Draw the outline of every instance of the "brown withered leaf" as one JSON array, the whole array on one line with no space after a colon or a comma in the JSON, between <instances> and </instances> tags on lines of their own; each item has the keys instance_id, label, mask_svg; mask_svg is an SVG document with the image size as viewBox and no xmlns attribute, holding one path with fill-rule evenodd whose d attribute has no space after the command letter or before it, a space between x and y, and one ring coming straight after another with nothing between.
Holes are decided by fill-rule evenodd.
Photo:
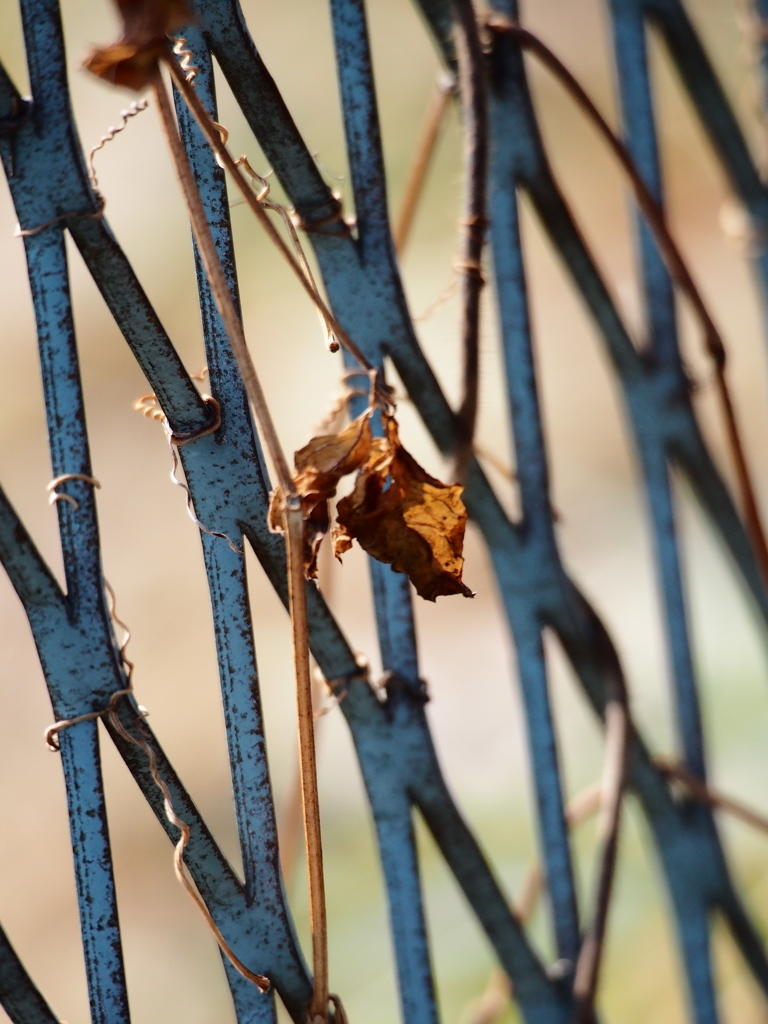
<instances>
[{"instance_id":1,"label":"brown withered leaf","mask_svg":"<svg viewBox=\"0 0 768 1024\"><path fill-rule=\"evenodd\" d=\"M123 22L123 32L121 38L114 44L96 49L85 58L84 67L92 73L116 85L139 91L148 85L161 53L167 45L167 35L193 19L186 0L116 0Z\"/></svg>"},{"instance_id":2,"label":"brown withered leaf","mask_svg":"<svg viewBox=\"0 0 768 1024\"><path fill-rule=\"evenodd\" d=\"M384 416L386 437L373 440L367 462L363 465L352 493L339 501L334 543L336 556L348 550L355 538L367 553L408 576L421 597L434 601L437 596L456 594L473 597L472 591L461 581L466 510L461 499L462 485L445 485L428 474L400 444L396 422L392 416Z\"/></svg>"},{"instance_id":3,"label":"brown withered leaf","mask_svg":"<svg viewBox=\"0 0 768 1024\"><path fill-rule=\"evenodd\" d=\"M329 499L334 496L340 479L359 468L368 458L372 442L369 410L338 433L315 437L294 455L295 468L294 483L301 500L305 523L304 540L304 566L307 577L315 578L317 574L317 556L321 542L329 527ZM283 532L282 505L283 498L279 487L272 492L269 513L269 527L274 532Z\"/></svg>"}]
</instances>

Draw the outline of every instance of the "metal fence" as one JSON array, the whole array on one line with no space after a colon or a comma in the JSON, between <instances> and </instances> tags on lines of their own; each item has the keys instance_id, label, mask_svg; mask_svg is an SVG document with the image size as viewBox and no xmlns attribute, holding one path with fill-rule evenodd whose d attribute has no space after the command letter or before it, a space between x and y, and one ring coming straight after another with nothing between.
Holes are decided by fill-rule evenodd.
<instances>
[{"instance_id":1,"label":"metal fence","mask_svg":"<svg viewBox=\"0 0 768 1024\"><path fill-rule=\"evenodd\" d=\"M609 8L627 149L596 119L635 190L648 334L642 347L633 341L555 179L542 141L527 81L526 51L547 66L594 121L588 100L549 51L521 29L513 0L496 0L468 32L482 48L480 86L473 89L454 43L454 21L472 8L446 0L420 0L421 12L450 73L460 73L466 126L473 116L468 97L477 93L488 102L471 139L488 141L487 209L466 231L487 217L491 255L484 266L499 314L521 515L511 522L475 455L466 466L464 500L487 545L514 643L526 718L555 968L543 963L443 779L427 721L408 580L377 561L370 566L385 683L375 690L316 586L307 585L310 649L351 730L372 813L387 892L402 1019L414 1024L438 1019L414 833L414 813L422 816L512 985L514 999L528 1024L590 1020L615 864L626 755L626 781L646 816L669 897L686 974L691 1021L720 1021L712 958L712 921L723 919L764 997L768 994L768 964L761 935L733 882L713 814L678 545L672 474L687 480L763 619L768 618L765 548L729 396L719 336L666 228L646 47L649 23L661 34L731 185L760 236L768 219L768 197L737 122L680 0L611 0ZM0 557L28 616L58 723L77 722L57 732L67 795L92 1021L113 1024L130 1019L99 751L99 717L173 845L180 833L164 806L164 796L190 831L183 862L212 920L235 957L271 983L267 994L224 959L239 1022L275 1020L277 995L295 1021L305 1021L314 986L295 932L281 877L243 551L250 544L283 601L287 601L285 544L267 525L270 484L238 370L202 262L196 264L211 393L220 409L220 423L190 377L108 224L80 145L69 100L60 17L56 0L21 0L32 98L24 98L0 67L0 150L23 237L37 325L66 587L61 589L11 504L0 492ZM244 879L230 867L130 692L130 664L118 641L101 560L96 502L65 252L68 231L151 388L175 438L195 438L177 449L201 531L210 594ZM680 764L658 764L629 719L621 660L603 624L563 565L555 533L530 324L518 200L524 193L585 303L614 370L643 478L665 623ZM461 422L442 392L415 336L392 239L363 0L330 0L355 217L354 230L340 217L339 203L297 130L234 0L196 0L196 22L180 31L198 69L195 90L215 119L214 57L286 194L317 263L331 308L371 365L393 365L438 447L450 456L461 440ZM579 907L544 654L544 632L556 638L606 733L605 838L590 905ZM734 499L701 436L678 341L675 288L694 304L712 358L741 493ZM232 296L239 301L225 177L186 105L176 95L178 124ZM3 935L0 941L0 1001L16 1024L58 1020ZM469 253L463 269L466 280L480 275ZM768 263L763 249L754 264L764 278Z\"/></svg>"}]
</instances>

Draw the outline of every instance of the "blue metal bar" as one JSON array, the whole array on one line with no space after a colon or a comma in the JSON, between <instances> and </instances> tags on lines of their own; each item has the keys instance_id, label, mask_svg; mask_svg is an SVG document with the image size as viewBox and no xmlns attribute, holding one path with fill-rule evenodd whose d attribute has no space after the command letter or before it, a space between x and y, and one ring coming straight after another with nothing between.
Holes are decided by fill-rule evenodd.
<instances>
[{"instance_id":1,"label":"blue metal bar","mask_svg":"<svg viewBox=\"0 0 768 1024\"><path fill-rule=\"evenodd\" d=\"M393 948L397 964L402 1020L408 1024L429 1024L438 1020L424 915L411 813L410 801L399 766L412 748L410 737L400 726L399 718L407 690L401 682L402 699L398 701L395 686L388 687L386 714L382 716L373 693L365 683L353 683L343 701L342 707L352 732L376 828L379 850L386 883Z\"/></svg>"},{"instance_id":2,"label":"blue metal bar","mask_svg":"<svg viewBox=\"0 0 768 1024\"><path fill-rule=\"evenodd\" d=\"M627 147L640 174L658 204L663 205L663 194L652 96L648 72L645 24L642 11L633 0L611 0L611 18L622 115ZM645 310L647 319L645 345L653 352L654 362L674 371L684 381L684 374L679 352L672 283L654 240L643 218L636 211L635 220L639 244Z\"/></svg>"},{"instance_id":3,"label":"blue metal bar","mask_svg":"<svg viewBox=\"0 0 768 1024\"><path fill-rule=\"evenodd\" d=\"M359 254L362 265L379 265L384 261L389 264L394 263L394 252L388 214L383 155L364 4L362 0L330 0L337 69L345 131L345 138L355 205Z\"/></svg>"},{"instance_id":4,"label":"blue metal bar","mask_svg":"<svg viewBox=\"0 0 768 1024\"><path fill-rule=\"evenodd\" d=\"M410 698L420 706L426 698L424 681L420 680L410 580L387 565L368 558L378 637L387 695L386 706L380 705L366 683L352 683L341 706L352 733L372 809L386 885L402 1015L405 1024L429 1024L437 1019L435 990L420 883L418 857L412 821L412 797L408 787L409 773L399 773L392 758L392 745L397 748L400 763L420 747L423 738L414 734L409 721L396 721L396 708L404 710ZM361 414L367 400L357 395L351 402L354 415ZM380 433L381 425L378 414L375 418L375 430ZM387 756L386 770L381 762Z\"/></svg>"},{"instance_id":5,"label":"blue metal bar","mask_svg":"<svg viewBox=\"0 0 768 1024\"><path fill-rule=\"evenodd\" d=\"M700 711L692 661L674 518L674 511L664 448L659 448L650 437L646 443L638 436L638 448L644 471L648 505L653 524L657 566L665 612L667 645L671 664L677 725L684 761L699 778L706 779L705 757ZM662 188L654 113L648 70L644 17L637 4L614 0L612 10L614 44L627 146L640 173L657 202L662 204ZM643 218L636 214L647 315L648 345L653 354L655 372L669 377L670 392L686 393L687 383L679 351L672 281ZM636 430L643 420L640 414L635 416Z\"/></svg>"},{"instance_id":6,"label":"blue metal bar","mask_svg":"<svg viewBox=\"0 0 768 1024\"><path fill-rule=\"evenodd\" d=\"M248 122L258 139L270 164L280 168L278 176L303 221L309 223L323 223L338 210L338 205L294 123L279 90L264 64L250 36L238 0L196 0L192 5L197 13L206 38ZM330 223L323 230L329 233L349 237L347 230L342 223Z\"/></svg>"},{"instance_id":7,"label":"blue metal bar","mask_svg":"<svg viewBox=\"0 0 768 1024\"><path fill-rule=\"evenodd\" d=\"M496 302L498 307L505 360L506 382L513 426L516 474L527 543L536 543L554 551L548 466L536 386L525 273L520 244L518 201L515 188L517 158L503 101L504 93L510 86L497 64L491 68L494 87L491 97L490 114L491 135L497 142L493 147L490 174L489 204L493 212L491 231Z\"/></svg>"},{"instance_id":8,"label":"blue metal bar","mask_svg":"<svg viewBox=\"0 0 768 1024\"><path fill-rule=\"evenodd\" d=\"M13 137L12 168L12 190L21 226L33 232L24 238L38 333L54 477L73 473L92 477L71 308L67 265L61 223L45 224L65 212L94 210L93 197L81 195L78 178L64 162L46 190L35 187L37 166L31 158L42 155L50 141L48 129L51 124L71 125L58 14L55 4L47 3L22 8L34 102L31 119ZM61 736L62 763L67 792L80 917L92 1021L115 1024L130 1021L95 721L80 724ZM103 708L115 688L113 666L114 647L103 594L98 533L92 485L80 480L67 481L67 493L78 503L59 502L59 523L67 585L66 612L76 632L88 635L96 650L79 663L73 663L65 624L46 615L45 645L37 638L56 716L60 719ZM99 684L93 689L83 681L91 668ZM46 66L50 59L58 62L54 69Z\"/></svg>"},{"instance_id":9,"label":"blue metal bar","mask_svg":"<svg viewBox=\"0 0 768 1024\"><path fill-rule=\"evenodd\" d=\"M663 37L715 152L729 178L732 187L750 212L758 240L762 235L768 222L768 192L752 159L741 129L686 12L679 0L636 0L644 9ZM762 283L764 297L768 288L768 250L760 243L756 258L756 267Z\"/></svg>"},{"instance_id":10,"label":"blue metal bar","mask_svg":"<svg viewBox=\"0 0 768 1024\"><path fill-rule=\"evenodd\" d=\"M239 836L245 876L245 896L252 917L267 936L272 959L280 962L278 978L273 965L270 976L287 1005L307 1002L311 994L307 971L284 898L281 880L273 799L268 768L244 557L222 538L201 533L211 600ZM243 541L236 507L217 496L228 488L214 485L214 477L233 478L232 464L243 463L243 446L264 475L261 453L254 451L256 444L239 374L198 253L195 248L196 265L211 388L220 405L222 424L204 449L195 443L180 449L191 493L208 492L214 499L200 506L200 514L213 517L211 528L228 535L236 546ZM182 100L176 95L176 107L181 133L207 214L210 229L235 302L239 306L234 253L224 177L202 135ZM183 32L198 71L194 86L215 120L217 116L211 59L201 33L193 26ZM262 1020L272 1000L261 995L230 968L228 972L239 1020Z\"/></svg>"},{"instance_id":11,"label":"blue metal bar","mask_svg":"<svg viewBox=\"0 0 768 1024\"><path fill-rule=\"evenodd\" d=\"M541 853L544 864L550 903L551 924L555 935L558 958L575 966L580 946L580 929L568 827L565 819L563 789L560 776L558 750L549 698L540 623L535 616L521 617L517 600L504 587L503 596L514 635L517 662L526 715L526 721L539 824Z\"/></svg>"},{"instance_id":12,"label":"blue metal bar","mask_svg":"<svg viewBox=\"0 0 768 1024\"><path fill-rule=\"evenodd\" d=\"M536 551L542 564L557 558L552 523L547 461L535 378L524 266L521 253L516 187L520 163L525 159L516 140L519 135L508 130L509 95L519 93L511 39L503 53L503 43L494 52L490 69L491 91L490 122L493 144L490 171L491 244L513 431L515 456L526 549ZM580 944L579 923L567 825L564 812L556 742L549 703L540 624L534 611L521 614L517 580L508 588L500 581L509 619L514 632L518 667L524 700L540 826L542 853L546 868L552 922L559 958L575 964Z\"/></svg>"},{"instance_id":13,"label":"blue metal bar","mask_svg":"<svg viewBox=\"0 0 768 1024\"><path fill-rule=\"evenodd\" d=\"M140 336L143 342L141 363L176 429L189 429L206 416L206 409L160 325L123 254L102 218L93 220L99 209L97 197L91 188L70 105L61 21L56 0L24 0L21 6L33 100L32 115L10 134L0 131L0 149L8 177L21 228L33 229L70 213L66 221L117 320L130 343ZM0 110L10 112L19 101L18 92L5 74L0 77ZM46 188L39 187L41 168L45 168Z\"/></svg>"},{"instance_id":14,"label":"blue metal bar","mask_svg":"<svg viewBox=\"0 0 768 1024\"><path fill-rule=\"evenodd\" d=\"M403 681L416 693L420 693L422 689L419 671L414 618L410 584L406 576L395 572L388 566L369 558L369 567L373 592L377 629L382 662L385 672L391 672Z\"/></svg>"},{"instance_id":15,"label":"blue metal bar","mask_svg":"<svg viewBox=\"0 0 768 1024\"><path fill-rule=\"evenodd\" d=\"M174 431L187 433L204 426L210 414L149 301L131 265L115 238L105 218L94 220L77 218L69 222L69 230L92 277Z\"/></svg>"},{"instance_id":16,"label":"blue metal bar","mask_svg":"<svg viewBox=\"0 0 768 1024\"><path fill-rule=\"evenodd\" d=\"M655 563L660 580L668 655L671 665L676 718L683 760L694 774L704 782L706 778L706 765L700 706L692 657L676 527L675 507L672 498L670 473L665 452L656 445L639 445L643 468L646 498L653 525L653 534L656 551Z\"/></svg>"},{"instance_id":17,"label":"blue metal bar","mask_svg":"<svg viewBox=\"0 0 768 1024\"><path fill-rule=\"evenodd\" d=\"M66 253L61 226L52 226L36 235L25 239L28 271L37 325L53 477L71 474L93 475L90 459L72 313ZM59 486L55 493L69 495L77 504L63 501L56 502L67 587L67 600L71 615L85 622L91 615L103 619L105 614L94 486L82 480L71 480Z\"/></svg>"},{"instance_id":18,"label":"blue metal bar","mask_svg":"<svg viewBox=\"0 0 768 1024\"><path fill-rule=\"evenodd\" d=\"M130 1020L107 821L98 745L97 721L87 721L60 732L62 765L66 784L71 836L92 1024L121 1024Z\"/></svg>"},{"instance_id":19,"label":"blue metal bar","mask_svg":"<svg viewBox=\"0 0 768 1024\"><path fill-rule=\"evenodd\" d=\"M234 551L224 538L201 533L210 593L227 732L246 891L252 900L256 898L261 865L270 865L271 887L279 891L276 830L259 697L259 683L247 590L244 555L242 551ZM237 302L236 276L224 176L184 103L175 96L181 134L202 199L209 216L209 225L231 289ZM220 389L219 373L234 366L234 360L196 250L206 349L217 359L209 373L212 389L226 407L233 398L243 400L239 379L231 374ZM194 86L215 120L217 116L210 58L197 29L190 28L184 31L187 43L193 50L198 71ZM194 479L199 459L193 445L180 449L186 472ZM237 547L241 544L241 532L235 516L215 527L230 536ZM224 412L219 447L230 439L231 427ZM206 459L210 486L211 458Z\"/></svg>"},{"instance_id":20,"label":"blue metal bar","mask_svg":"<svg viewBox=\"0 0 768 1024\"><path fill-rule=\"evenodd\" d=\"M13 1024L58 1024L59 1019L53 1012L30 978L7 937L4 931L0 928L0 1004L6 1012Z\"/></svg>"},{"instance_id":21,"label":"blue metal bar","mask_svg":"<svg viewBox=\"0 0 768 1024\"><path fill-rule=\"evenodd\" d=\"M373 777L379 775L381 754L374 739L381 716L369 690L355 686L349 695L354 702L343 710L351 727L372 810L385 879L403 1022L407 1024L430 1024L438 1019L433 977L420 884L418 860L412 821L411 799L403 779L388 765L389 786L383 787ZM330 5L347 152L354 195L357 226L357 253L363 270L395 266L394 248L389 224L383 156L365 10L362 0L332 0ZM420 697L423 685L420 679L410 584L406 577L368 558L382 663L386 673L390 673L387 708L390 729L399 734L402 757L414 739L395 723L397 687ZM382 372L384 354L383 337L372 343L366 338L365 356ZM366 401L360 396L351 402L355 414L361 413ZM355 370L354 360L345 355L347 370ZM357 717L354 703L367 713Z\"/></svg>"},{"instance_id":22,"label":"blue metal bar","mask_svg":"<svg viewBox=\"0 0 768 1024\"><path fill-rule=\"evenodd\" d=\"M0 560L28 615L33 616L37 624L48 623L54 632L69 625L64 595L58 583L34 544L2 488L0 488Z\"/></svg>"},{"instance_id":23,"label":"blue metal bar","mask_svg":"<svg viewBox=\"0 0 768 1024\"><path fill-rule=\"evenodd\" d=\"M62 764L66 784L92 1021L106 1024L129 1020L127 996L95 722L87 722L61 737ZM26 240L29 272L37 320L54 476L70 472L92 476L72 320L64 244L60 227L54 226ZM66 606L70 620L96 644L102 637L110 655L113 651L102 587L99 543L92 486L79 481L67 482L79 506L59 502L59 518L67 586ZM60 676L61 689L48 674L54 711L60 719L105 707L114 686L105 695L102 683L113 681L115 673L108 671L97 692L86 692L81 678L75 686L65 685L78 678L72 665L69 676ZM50 636L49 669L62 655L58 648L66 643L66 631Z\"/></svg>"}]
</instances>

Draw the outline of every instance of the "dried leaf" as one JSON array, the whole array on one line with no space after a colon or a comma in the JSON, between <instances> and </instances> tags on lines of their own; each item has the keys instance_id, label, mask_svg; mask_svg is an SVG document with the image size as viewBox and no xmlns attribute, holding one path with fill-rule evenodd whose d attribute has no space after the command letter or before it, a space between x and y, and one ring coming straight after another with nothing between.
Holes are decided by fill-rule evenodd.
<instances>
[{"instance_id":1,"label":"dried leaf","mask_svg":"<svg viewBox=\"0 0 768 1024\"><path fill-rule=\"evenodd\" d=\"M304 447L295 453L294 460L297 473L295 480L299 493L324 493L328 497L333 496L340 479L360 467L368 457L372 441L370 425L370 412L366 411L339 433L331 435L322 435L313 439Z\"/></svg>"},{"instance_id":2,"label":"dried leaf","mask_svg":"<svg viewBox=\"0 0 768 1024\"><path fill-rule=\"evenodd\" d=\"M95 49L84 61L84 67L92 73L110 82L139 92L148 85L160 55L167 45L167 35L192 19L186 0L116 0L123 22L123 34L115 44Z\"/></svg>"},{"instance_id":3,"label":"dried leaf","mask_svg":"<svg viewBox=\"0 0 768 1024\"><path fill-rule=\"evenodd\" d=\"M334 539L337 557L350 548L352 539L357 539L367 553L408 576L421 597L433 601L439 596L460 593L470 598L474 594L461 580L466 509L461 499L462 485L445 485L428 474L400 445L396 422L392 416L385 416L386 437L372 441L367 462L362 468L352 493L338 502L338 525Z\"/></svg>"},{"instance_id":4,"label":"dried leaf","mask_svg":"<svg viewBox=\"0 0 768 1024\"><path fill-rule=\"evenodd\" d=\"M358 469L367 460L371 448L370 411L365 412L338 434L317 436L293 455L296 471L294 478L295 488L301 499L305 522L304 543L304 566L307 577L315 578L317 574L317 556L321 542L330 525L328 501L335 495L339 480L344 476ZM276 488L271 496L268 524L272 532L283 532L283 498L280 488Z\"/></svg>"}]
</instances>

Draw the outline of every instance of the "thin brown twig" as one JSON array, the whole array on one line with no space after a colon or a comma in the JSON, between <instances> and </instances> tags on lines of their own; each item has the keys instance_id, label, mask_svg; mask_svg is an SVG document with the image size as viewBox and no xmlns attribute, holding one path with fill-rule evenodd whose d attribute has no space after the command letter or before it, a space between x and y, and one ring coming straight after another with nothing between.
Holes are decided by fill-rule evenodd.
<instances>
[{"instance_id":1,"label":"thin brown twig","mask_svg":"<svg viewBox=\"0 0 768 1024\"><path fill-rule=\"evenodd\" d=\"M304 518L300 498L293 496L285 502L285 531L287 542L290 597L298 712L302 796L307 853L314 984L309 1013L311 1024L327 1020L329 994L328 977L327 927L316 759L314 723L307 623L306 592L303 559Z\"/></svg>"},{"instance_id":2,"label":"thin brown twig","mask_svg":"<svg viewBox=\"0 0 768 1024\"><path fill-rule=\"evenodd\" d=\"M136 714L136 736L130 734L120 720L118 706L122 698L134 696L133 683L134 664L125 651L132 635L129 627L116 613L116 594L107 579L103 577L110 615L115 625L124 631L118 650L120 662L126 676L126 686L114 692L105 708L56 722L45 730L45 738L49 749L54 752L60 751L59 732L82 722L101 719L127 742L139 748L147 759L151 778L162 794L165 815L169 823L179 830L180 835L174 846L173 864L176 878L198 908L215 937L222 952L238 972L264 992L268 991L271 983L268 978L252 971L239 959L227 942L189 875L184 862L184 852L189 842L191 831L187 823L180 818L174 807L170 790L160 774L156 756L143 730L143 720L149 714L140 703L130 710Z\"/></svg>"},{"instance_id":3,"label":"thin brown twig","mask_svg":"<svg viewBox=\"0 0 768 1024\"><path fill-rule=\"evenodd\" d=\"M504 1012L508 999L513 995L514 987L507 974L495 967L490 974L484 992L469 1003L461 1018L462 1024L493 1024ZM545 882L543 867L540 860L535 860L528 867L514 906L515 916L521 924L526 924L532 916L543 891ZM565 815L569 827L573 827L590 817L601 807L602 783L591 785L571 799L566 806Z\"/></svg>"},{"instance_id":4,"label":"thin brown twig","mask_svg":"<svg viewBox=\"0 0 768 1024\"><path fill-rule=\"evenodd\" d=\"M291 781L278 829L279 839L281 868L286 891L290 892L299 852L300 838L303 826L303 806L300 764L298 765L295 774ZM315 723L315 744L317 747L318 735L317 731L321 715L314 710L321 700L322 682L319 672L312 674L313 710L313 719ZM321 556L331 549L324 546L321 550Z\"/></svg>"},{"instance_id":5,"label":"thin brown twig","mask_svg":"<svg viewBox=\"0 0 768 1024\"><path fill-rule=\"evenodd\" d=\"M439 79L428 110L417 147L409 170L400 205L393 228L393 240L396 252L401 254L410 235L418 203L421 197L427 174L450 101L455 93L455 81L452 76L444 75Z\"/></svg>"},{"instance_id":6,"label":"thin brown twig","mask_svg":"<svg viewBox=\"0 0 768 1024\"><path fill-rule=\"evenodd\" d=\"M276 212L282 219L291 242L295 256L305 277L309 283L314 293L319 293L317 286L289 210L281 204L268 199L271 189L270 183L266 177L256 172L245 154L234 160L234 165L250 180L251 184L260 186L256 198L262 207ZM326 333L326 344L329 351L334 352L338 351L339 345L333 335L332 329L319 310L316 310ZM229 137L229 131L222 123L211 120L212 125L217 129L222 144L226 147ZM178 56L184 55L187 61L192 59L192 50L175 48L173 52ZM187 69L185 77L187 83L191 86L199 69ZM225 166L217 155L217 161L224 171ZM177 43L186 43L186 40L177 39ZM183 60L180 68L184 70Z\"/></svg>"},{"instance_id":7,"label":"thin brown twig","mask_svg":"<svg viewBox=\"0 0 768 1024\"><path fill-rule=\"evenodd\" d=\"M616 872L622 805L625 791L631 722L628 693L619 660L611 640L598 617L585 600L584 605L597 655L602 666L606 686L604 767L600 794L602 849L600 854L597 885L591 922L582 941L575 967L573 991L576 1002L574 1024L590 1024L594 1018L594 1004L598 984L608 916Z\"/></svg>"},{"instance_id":8,"label":"thin brown twig","mask_svg":"<svg viewBox=\"0 0 768 1024\"><path fill-rule=\"evenodd\" d=\"M514 35L522 48L531 52L560 82L582 111L594 125L620 164L631 184L639 207L654 237L660 253L675 284L686 296L702 328L706 347L715 367L717 390L729 448L736 475L745 523L764 581L768 585L768 546L732 400L725 374L726 352L722 338L709 312L705 302L667 225L664 214L646 185L626 147L617 136L578 81L553 52L535 35L510 19L494 13L486 23L492 31Z\"/></svg>"},{"instance_id":9,"label":"thin brown twig","mask_svg":"<svg viewBox=\"0 0 768 1024\"><path fill-rule=\"evenodd\" d=\"M300 264L268 216L247 180L221 140L218 128L206 110L193 88L187 81L178 63L171 54L162 54L162 59L168 68L174 83L192 113L214 152L219 158L223 167L232 177L246 202L279 252L293 270L301 285L343 346L369 374L375 369L360 350L305 275ZM389 400L387 395L381 395L385 400Z\"/></svg>"},{"instance_id":10,"label":"thin brown twig","mask_svg":"<svg viewBox=\"0 0 768 1024\"><path fill-rule=\"evenodd\" d=\"M456 461L455 478L462 481L470 461L478 409L480 296L484 282L482 274L482 256L487 224L486 203L488 156L488 107L486 73L478 23L471 0L452 0L464 137L465 184L462 249L458 266L462 282L462 301L463 397L457 414Z\"/></svg>"},{"instance_id":11,"label":"thin brown twig","mask_svg":"<svg viewBox=\"0 0 768 1024\"><path fill-rule=\"evenodd\" d=\"M654 760L656 767L668 778L682 783L692 798L707 805L724 811L768 835L768 817L705 784L679 762L658 755ZM514 991L506 975L500 976L494 971L490 975L485 992L469 1005L462 1019L463 1024L491 1024L502 1014L507 1000L499 998L503 992L508 998ZM522 924L529 922L544 888L544 875L541 863L536 860L529 865L515 904L515 915ZM601 807L604 787L601 782L590 786L570 800L566 808L566 820L571 828L594 814Z\"/></svg>"},{"instance_id":12,"label":"thin brown twig","mask_svg":"<svg viewBox=\"0 0 768 1024\"><path fill-rule=\"evenodd\" d=\"M285 495L289 495L293 488L291 474L277 435L258 376L248 350L241 322L230 293L206 218L201 199L182 143L178 133L169 99L158 67L153 77L152 83L164 131L186 201L193 231L207 276L210 282L216 304L223 321L244 385L266 447L272 459L279 483ZM169 64L178 67L169 55Z\"/></svg>"},{"instance_id":13,"label":"thin brown twig","mask_svg":"<svg viewBox=\"0 0 768 1024\"><path fill-rule=\"evenodd\" d=\"M500 967L494 967L490 972L484 991L477 997L473 998L465 1008L460 1018L460 1024L493 1024L501 1017L505 1010L512 993L512 985L508 976Z\"/></svg>"},{"instance_id":14,"label":"thin brown twig","mask_svg":"<svg viewBox=\"0 0 768 1024\"><path fill-rule=\"evenodd\" d=\"M162 793L165 813L167 820L180 831L180 836L174 847L173 861L175 874L178 880L200 911L224 955L241 975L254 984L263 992L267 992L270 987L269 979L250 970L236 955L224 937L207 906L187 872L183 857L190 838L190 827L175 811L170 790L160 774L155 753L146 738L130 734L120 721L117 710L115 698L131 691L118 691L110 703L108 720L114 729L125 741L139 747L147 758L151 777ZM141 732L140 720L136 731Z\"/></svg>"},{"instance_id":15,"label":"thin brown twig","mask_svg":"<svg viewBox=\"0 0 768 1024\"><path fill-rule=\"evenodd\" d=\"M657 767L666 777L683 783L693 798L711 807L721 809L761 831L768 833L768 817L756 811L744 804L714 789L700 780L684 764L658 756L654 760Z\"/></svg>"},{"instance_id":16,"label":"thin brown twig","mask_svg":"<svg viewBox=\"0 0 768 1024\"><path fill-rule=\"evenodd\" d=\"M187 203L193 231L204 266L266 448L274 465L282 495L288 567L289 605L293 636L299 725L299 738L312 931L314 985L309 1011L312 1024L326 1021L328 1012L328 974L327 935L322 854L311 694L305 581L303 567L303 511L254 366L250 356L240 320L226 282L196 185L174 119L159 67L153 77L153 86L163 126ZM168 55L167 62L175 81L193 110L195 106L203 111L206 128L212 123L175 61ZM270 232L276 233L265 212L258 206L260 216L269 226ZM215 128L210 129L218 145L221 156L220 138ZM228 165L227 169L239 177L239 172ZM234 165L229 153L223 151L230 164ZM299 267L299 278L307 283Z\"/></svg>"}]
</instances>

